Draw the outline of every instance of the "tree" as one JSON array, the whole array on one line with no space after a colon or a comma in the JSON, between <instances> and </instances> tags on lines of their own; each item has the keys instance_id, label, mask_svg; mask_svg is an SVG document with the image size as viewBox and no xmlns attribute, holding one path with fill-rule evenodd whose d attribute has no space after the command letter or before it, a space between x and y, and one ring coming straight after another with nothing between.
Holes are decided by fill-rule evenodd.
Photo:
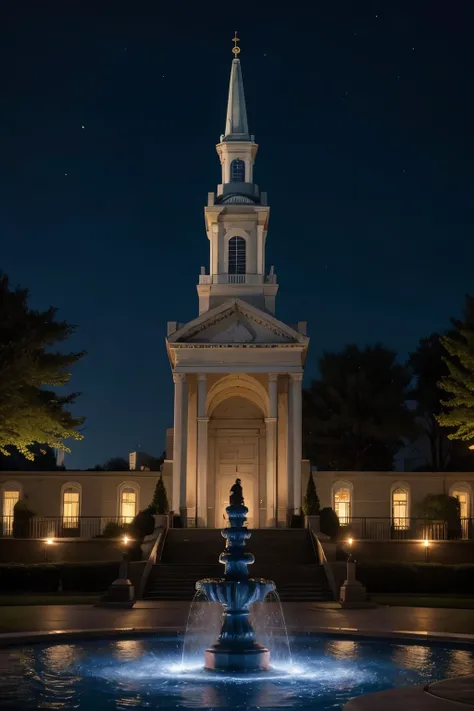
<instances>
[{"instance_id":1,"label":"tree","mask_svg":"<svg viewBox=\"0 0 474 711\"><path fill-rule=\"evenodd\" d=\"M421 339L417 348L410 356L408 364L415 378L415 385L411 394L417 402L416 414L419 419L422 430L429 442L430 458L426 468L431 471L446 471L452 452L452 444L448 437L448 433L439 423L437 418L442 411L441 398L442 392L438 386L439 382L448 372L444 359L445 351L442 345L440 334L434 333L428 337Z\"/></svg>"},{"instance_id":2,"label":"tree","mask_svg":"<svg viewBox=\"0 0 474 711\"><path fill-rule=\"evenodd\" d=\"M166 488L164 484L162 474L160 474L156 485L153 499L151 505L151 509L157 514L167 514L169 510L169 504L168 502Z\"/></svg>"},{"instance_id":3,"label":"tree","mask_svg":"<svg viewBox=\"0 0 474 711\"><path fill-rule=\"evenodd\" d=\"M34 460L34 444L41 444L70 452L64 441L68 439L80 440L83 436L78 429L84 418L75 418L67 408L75 402L78 393L61 396L51 389L66 385L71 378L70 367L82 357L84 353L61 353L52 349L56 344L65 342L74 332L75 328L66 322L56 320L57 311L53 306L45 311L35 311L28 306L28 290L18 288L11 290L6 275L0 275L0 452L8 457L10 448L15 448L29 460Z\"/></svg>"},{"instance_id":4,"label":"tree","mask_svg":"<svg viewBox=\"0 0 474 711\"><path fill-rule=\"evenodd\" d=\"M406 401L410 376L407 368L396 363L396 352L379 345L362 349L355 345L349 345L341 353L324 353L319 363L321 377L303 392L303 432L305 453L313 463L322 468L338 470L391 470L394 454L402 442L401 437L413 437L416 431L413 412L407 407Z\"/></svg>"},{"instance_id":5,"label":"tree","mask_svg":"<svg viewBox=\"0 0 474 711\"><path fill-rule=\"evenodd\" d=\"M313 474L314 473L310 472L307 485L306 493L304 497L303 508L303 513L307 516L317 516L320 512L320 504L314 480Z\"/></svg>"},{"instance_id":6,"label":"tree","mask_svg":"<svg viewBox=\"0 0 474 711\"><path fill-rule=\"evenodd\" d=\"M441 426L455 428L448 436L452 440L470 441L474 439L474 297L467 296L464 316L464 320L453 320L454 332L441 337L441 342L448 355L444 359L448 369L448 374L442 377L439 383L440 388L451 395L451 399L442 401L445 411L438 415L437 420Z\"/></svg>"},{"instance_id":7,"label":"tree","mask_svg":"<svg viewBox=\"0 0 474 711\"><path fill-rule=\"evenodd\" d=\"M103 471L129 471L129 462L125 458L121 457L113 457L106 461L103 467Z\"/></svg>"}]
</instances>

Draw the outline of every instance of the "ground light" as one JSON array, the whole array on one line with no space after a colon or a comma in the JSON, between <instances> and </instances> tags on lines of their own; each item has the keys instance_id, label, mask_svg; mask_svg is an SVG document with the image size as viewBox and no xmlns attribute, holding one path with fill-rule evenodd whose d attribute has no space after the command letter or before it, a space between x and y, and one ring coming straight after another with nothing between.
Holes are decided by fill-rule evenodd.
<instances>
[{"instance_id":1,"label":"ground light","mask_svg":"<svg viewBox=\"0 0 474 711\"><path fill-rule=\"evenodd\" d=\"M425 553L425 563L428 563L429 555L429 549L430 543L428 539L424 539L423 542L424 549Z\"/></svg>"},{"instance_id":2,"label":"ground light","mask_svg":"<svg viewBox=\"0 0 474 711\"><path fill-rule=\"evenodd\" d=\"M44 557L44 561L47 562L48 548L50 546L54 544L54 539L51 537L49 537L45 539L44 544L45 542Z\"/></svg>"},{"instance_id":3,"label":"ground light","mask_svg":"<svg viewBox=\"0 0 474 711\"><path fill-rule=\"evenodd\" d=\"M129 543L130 539L129 537L125 535L122 540L123 540L124 545L127 545Z\"/></svg>"}]
</instances>

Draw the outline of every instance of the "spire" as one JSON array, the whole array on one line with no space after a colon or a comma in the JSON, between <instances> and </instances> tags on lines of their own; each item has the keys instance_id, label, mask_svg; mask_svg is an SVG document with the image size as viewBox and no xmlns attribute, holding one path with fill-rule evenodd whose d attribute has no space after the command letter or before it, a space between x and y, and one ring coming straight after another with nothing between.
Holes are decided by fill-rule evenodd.
<instances>
[{"instance_id":1,"label":"spire","mask_svg":"<svg viewBox=\"0 0 474 711\"><path fill-rule=\"evenodd\" d=\"M236 44L239 40L236 30L233 40L234 46L232 50L234 57L232 63L229 87L226 122L224 141L250 140L248 129L247 115L244 92L242 72L240 62L237 56L240 52L240 47Z\"/></svg>"}]
</instances>

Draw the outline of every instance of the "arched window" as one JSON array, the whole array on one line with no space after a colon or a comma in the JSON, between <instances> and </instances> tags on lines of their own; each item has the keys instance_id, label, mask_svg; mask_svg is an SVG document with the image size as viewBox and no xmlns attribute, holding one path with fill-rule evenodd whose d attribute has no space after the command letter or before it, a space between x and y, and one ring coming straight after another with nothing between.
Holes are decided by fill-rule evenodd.
<instances>
[{"instance_id":1,"label":"arched window","mask_svg":"<svg viewBox=\"0 0 474 711\"><path fill-rule=\"evenodd\" d=\"M122 523L131 523L136 515L137 513L137 490L131 486L125 486L120 491L120 510L119 515Z\"/></svg>"},{"instance_id":2,"label":"arched window","mask_svg":"<svg viewBox=\"0 0 474 711\"><path fill-rule=\"evenodd\" d=\"M62 498L61 503L62 519L63 529L78 529L79 525L81 501L81 489L79 484L71 483L67 482L62 488L61 493Z\"/></svg>"},{"instance_id":3,"label":"arched window","mask_svg":"<svg viewBox=\"0 0 474 711\"><path fill-rule=\"evenodd\" d=\"M235 159L231 161L230 170L230 178L231 182L245 182L245 164L243 160L239 159Z\"/></svg>"},{"instance_id":4,"label":"arched window","mask_svg":"<svg viewBox=\"0 0 474 711\"><path fill-rule=\"evenodd\" d=\"M340 525L347 525L350 523L351 515L351 488L347 485L337 485L334 489L333 499L334 509L339 519Z\"/></svg>"},{"instance_id":5,"label":"arched window","mask_svg":"<svg viewBox=\"0 0 474 711\"><path fill-rule=\"evenodd\" d=\"M228 274L246 274L246 241L243 237L234 236L229 240L228 253Z\"/></svg>"},{"instance_id":6,"label":"arched window","mask_svg":"<svg viewBox=\"0 0 474 711\"><path fill-rule=\"evenodd\" d=\"M409 516L408 493L406 489L398 486L392 490L391 499L392 524L394 529L399 530L405 530L409 528Z\"/></svg>"},{"instance_id":7,"label":"arched window","mask_svg":"<svg viewBox=\"0 0 474 711\"><path fill-rule=\"evenodd\" d=\"M2 497L1 501L2 511L2 529L0 535L7 536L11 536L13 532L14 509L15 505L21 498L21 485L16 482L6 482L2 488Z\"/></svg>"}]
</instances>

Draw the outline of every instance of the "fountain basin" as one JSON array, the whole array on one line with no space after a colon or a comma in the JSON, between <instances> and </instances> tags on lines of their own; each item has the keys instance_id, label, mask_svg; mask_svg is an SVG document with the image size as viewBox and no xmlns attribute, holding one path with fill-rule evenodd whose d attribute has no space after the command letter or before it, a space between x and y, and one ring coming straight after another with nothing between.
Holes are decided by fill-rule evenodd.
<instances>
[{"instance_id":1,"label":"fountain basin","mask_svg":"<svg viewBox=\"0 0 474 711\"><path fill-rule=\"evenodd\" d=\"M249 673L249 672L266 671L270 670L270 651L256 642L253 649L246 648L239 652L232 648L227 650L221 647L217 644L212 648L206 650L204 656L205 669L209 671L236 672Z\"/></svg>"},{"instance_id":2,"label":"fountain basin","mask_svg":"<svg viewBox=\"0 0 474 711\"><path fill-rule=\"evenodd\" d=\"M207 670L233 671L246 672L268 670L270 666L270 652L266 647L255 640L255 632L249 621L250 606L256 602L262 602L267 594L275 590L275 584L269 580L248 578L243 580L205 579L196 582L196 592L204 593L208 600L219 603L223 605L223 623L217 642L205 651L205 666Z\"/></svg>"}]
</instances>

